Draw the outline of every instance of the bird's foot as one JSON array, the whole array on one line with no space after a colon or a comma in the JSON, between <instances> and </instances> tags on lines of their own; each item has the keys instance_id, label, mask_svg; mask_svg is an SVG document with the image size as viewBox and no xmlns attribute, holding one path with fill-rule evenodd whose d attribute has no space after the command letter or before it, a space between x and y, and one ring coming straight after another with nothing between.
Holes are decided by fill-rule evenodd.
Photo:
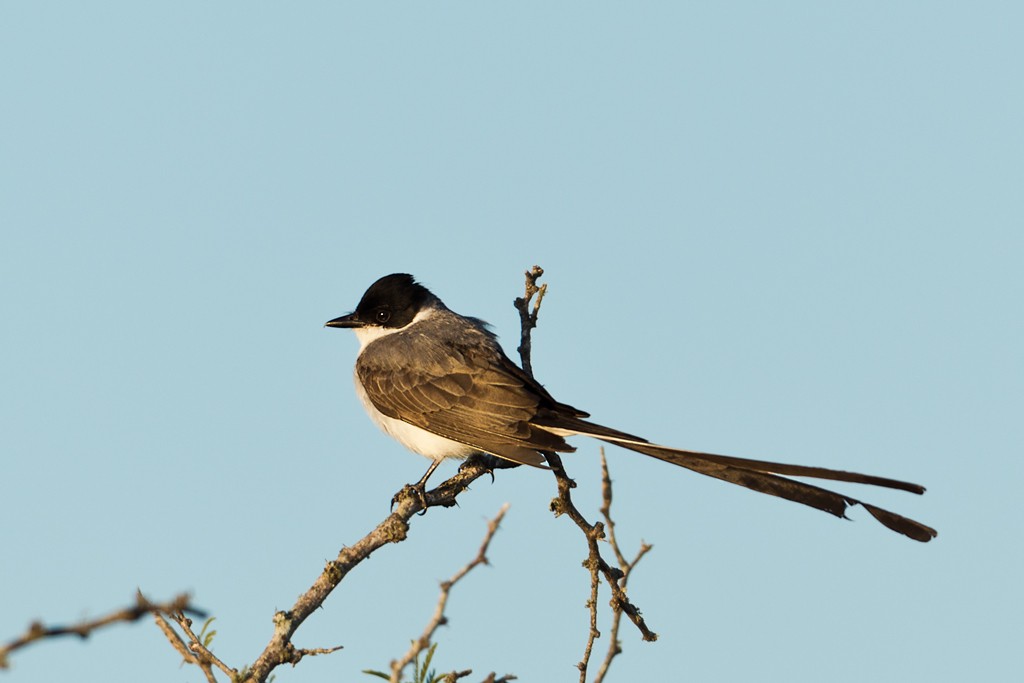
<instances>
[{"instance_id":1,"label":"bird's foot","mask_svg":"<svg viewBox=\"0 0 1024 683\"><path fill-rule=\"evenodd\" d=\"M441 459L433 462L419 481L414 484L408 484L393 497L391 504L392 511L397 502L402 498L408 495L415 495L421 506L421 509L418 514L424 515L428 506L426 498L426 483L430 476L443 460Z\"/></svg>"},{"instance_id":2,"label":"bird's foot","mask_svg":"<svg viewBox=\"0 0 1024 683\"><path fill-rule=\"evenodd\" d=\"M425 514L428 506L426 495L426 491L425 482L420 481L414 484L407 484L398 492L393 497L391 501L391 510L405 498L411 496L415 498L419 504L421 508L417 513L421 515Z\"/></svg>"},{"instance_id":3,"label":"bird's foot","mask_svg":"<svg viewBox=\"0 0 1024 683\"><path fill-rule=\"evenodd\" d=\"M491 477L493 484L495 480L494 470L499 469L505 469L519 466L519 463L512 462L499 457L484 453L476 453L465 459L458 469L461 471L469 467L482 466Z\"/></svg>"}]
</instances>

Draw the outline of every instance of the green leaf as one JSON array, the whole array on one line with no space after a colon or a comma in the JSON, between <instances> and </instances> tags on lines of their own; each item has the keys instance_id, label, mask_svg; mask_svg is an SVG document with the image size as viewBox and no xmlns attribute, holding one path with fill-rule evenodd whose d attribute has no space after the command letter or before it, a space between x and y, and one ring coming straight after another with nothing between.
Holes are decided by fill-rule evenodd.
<instances>
[{"instance_id":1,"label":"green leaf","mask_svg":"<svg viewBox=\"0 0 1024 683\"><path fill-rule=\"evenodd\" d=\"M214 617L209 617L204 623L198 635L199 642L208 649L217 633L215 629L208 630L216 618Z\"/></svg>"},{"instance_id":2,"label":"green leaf","mask_svg":"<svg viewBox=\"0 0 1024 683\"><path fill-rule=\"evenodd\" d=\"M436 649L437 647L437 643L433 643L429 649L428 649L423 668L424 671L428 669L430 665Z\"/></svg>"}]
</instances>

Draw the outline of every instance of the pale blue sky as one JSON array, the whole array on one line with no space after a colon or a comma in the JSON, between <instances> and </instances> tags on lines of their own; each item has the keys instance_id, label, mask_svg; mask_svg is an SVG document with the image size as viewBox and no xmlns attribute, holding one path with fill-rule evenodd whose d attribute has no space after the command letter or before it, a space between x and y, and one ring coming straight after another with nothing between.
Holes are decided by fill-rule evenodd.
<instances>
[{"instance_id":1,"label":"pale blue sky","mask_svg":"<svg viewBox=\"0 0 1024 683\"><path fill-rule=\"evenodd\" d=\"M939 528L939 539L925 546L890 533L856 508L849 523L611 448L619 537L630 552L642 538L655 546L635 574L630 593L662 640L647 644L627 625L613 680L821 681L1004 680L1019 672L1022 474L1024 93L1020 6L1012 3L639 3L33 3L0 4L0 339L3 551L0 587L0 640L19 634L33 618L65 622L127 604L137 586L159 600L186 589L218 619L217 653L236 666L253 659L271 636L273 611L289 607L335 553L384 518L392 492L420 476L427 462L383 437L363 414L350 385L356 340L322 323L351 309L374 278L395 271L413 272L456 310L490 320L514 354L522 270L541 263L551 287L535 337L534 370L556 397L590 411L597 420L671 445L870 472L924 483L927 495L841 489ZM298 646L345 645L345 651L277 672L277 681L369 681L359 670L385 667L421 630L435 603L438 583L474 555L488 519L507 501L512 505L486 566L455 590L435 661L439 667L516 673L524 681L573 680L586 633L584 546L574 527L546 511L555 488L546 473L519 469L476 484L456 508L416 518L409 543L385 549L352 575L298 633ZM10 681L198 681L149 622L17 653ZM598 505L598 446L582 441L567 463L591 512Z\"/></svg>"}]
</instances>

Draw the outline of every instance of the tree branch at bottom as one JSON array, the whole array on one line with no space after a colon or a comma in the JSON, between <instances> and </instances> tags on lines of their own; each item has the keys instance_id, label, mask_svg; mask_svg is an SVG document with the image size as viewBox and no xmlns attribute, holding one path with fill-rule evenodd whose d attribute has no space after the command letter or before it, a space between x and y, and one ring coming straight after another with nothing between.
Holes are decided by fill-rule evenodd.
<instances>
[{"instance_id":1,"label":"tree branch at bottom","mask_svg":"<svg viewBox=\"0 0 1024 683\"><path fill-rule=\"evenodd\" d=\"M138 590L135 605L113 612L101 617L65 626L46 626L40 622L33 622L23 635L0 647L0 669L9 667L8 654L25 647L31 643L45 639L71 635L84 639L89 637L94 631L118 622L134 622L147 614L164 612L189 613L199 617L205 617L205 613L191 605L189 594L181 594L168 602L156 603L150 601Z\"/></svg>"},{"instance_id":2,"label":"tree branch at bottom","mask_svg":"<svg viewBox=\"0 0 1024 683\"><path fill-rule=\"evenodd\" d=\"M431 644L435 633L440 626L448 623L445 610L452 588L471 571L482 564L489 564L486 554L490 544L510 506L506 502L501 508L495 518L489 521L486 534L475 557L458 571L448 580L441 583L441 592L433 614L420 637L412 641L409 649L402 658L390 662L391 673L388 680L392 683L399 683L403 672L410 664L417 660L420 654L425 650L431 649ZM452 672L438 679L442 681L453 681L471 674L471 669L459 672ZM514 681L515 676L507 675L499 679L494 679L495 673L490 673L489 680Z\"/></svg>"}]
</instances>

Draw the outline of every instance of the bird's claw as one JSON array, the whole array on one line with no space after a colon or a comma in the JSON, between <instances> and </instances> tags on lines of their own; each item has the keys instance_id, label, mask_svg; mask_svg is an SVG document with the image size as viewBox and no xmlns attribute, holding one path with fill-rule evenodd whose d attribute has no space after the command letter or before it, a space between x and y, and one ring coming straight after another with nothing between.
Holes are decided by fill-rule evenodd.
<instances>
[{"instance_id":1,"label":"bird's claw","mask_svg":"<svg viewBox=\"0 0 1024 683\"><path fill-rule=\"evenodd\" d=\"M421 507L421 509L416 513L423 516L426 512L428 505L426 497L426 491L425 482L420 481L414 484L407 484L391 498L391 511L393 511L396 504L400 503L402 499L408 496L415 496Z\"/></svg>"}]
</instances>

